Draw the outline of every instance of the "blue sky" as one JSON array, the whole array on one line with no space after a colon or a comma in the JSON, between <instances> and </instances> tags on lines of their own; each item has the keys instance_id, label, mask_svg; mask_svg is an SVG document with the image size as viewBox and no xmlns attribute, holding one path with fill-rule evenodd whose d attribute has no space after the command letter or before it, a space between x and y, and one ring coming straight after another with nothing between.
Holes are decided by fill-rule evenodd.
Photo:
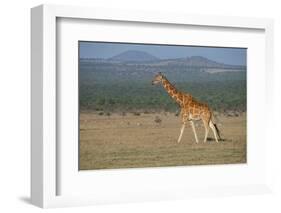
<instances>
[{"instance_id":1,"label":"blue sky","mask_svg":"<svg viewBox=\"0 0 281 213\"><path fill-rule=\"evenodd\" d=\"M109 58L116 55L129 50L134 50L143 51L153 55L161 59L175 58L179 58L195 56L201 56L222 63L236 65L246 65L247 58L246 60L247 48L232 48L210 47L188 46L166 45L138 44L121 43L99 42L86 42L82 41L84 42L79 42L80 48L80 58Z\"/></svg>"}]
</instances>

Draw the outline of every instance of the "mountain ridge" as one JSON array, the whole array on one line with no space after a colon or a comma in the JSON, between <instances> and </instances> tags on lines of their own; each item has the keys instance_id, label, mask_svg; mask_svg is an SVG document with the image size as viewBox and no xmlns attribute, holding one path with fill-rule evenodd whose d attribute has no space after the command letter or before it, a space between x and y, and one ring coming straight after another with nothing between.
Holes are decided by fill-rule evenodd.
<instances>
[{"instance_id":1,"label":"mountain ridge","mask_svg":"<svg viewBox=\"0 0 281 213\"><path fill-rule=\"evenodd\" d=\"M242 65L228 64L209 59L205 57L201 56L194 56L178 58L161 59L151 54L144 51L128 50L129 51L122 52L116 55L106 59L102 58L80 58L80 60L85 61L90 61L104 63L127 63L131 64L131 63L147 65L160 66L177 66L198 67L212 68L227 69L241 69L246 70L246 65Z\"/></svg>"},{"instance_id":2,"label":"mountain ridge","mask_svg":"<svg viewBox=\"0 0 281 213\"><path fill-rule=\"evenodd\" d=\"M127 62L139 62L144 61L142 62L148 61L152 61L161 60L155 56L144 51L130 50L123 52L107 59L108 60L120 61Z\"/></svg>"}]
</instances>

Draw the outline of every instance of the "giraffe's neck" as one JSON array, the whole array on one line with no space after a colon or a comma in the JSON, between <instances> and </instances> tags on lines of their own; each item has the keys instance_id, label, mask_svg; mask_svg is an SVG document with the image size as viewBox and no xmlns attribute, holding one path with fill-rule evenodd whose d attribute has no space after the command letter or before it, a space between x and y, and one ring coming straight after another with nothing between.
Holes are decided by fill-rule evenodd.
<instances>
[{"instance_id":1,"label":"giraffe's neck","mask_svg":"<svg viewBox=\"0 0 281 213\"><path fill-rule=\"evenodd\" d=\"M183 97L182 93L177 90L164 76L162 79L162 84L165 89L171 98L172 97L181 107L183 103Z\"/></svg>"}]
</instances>

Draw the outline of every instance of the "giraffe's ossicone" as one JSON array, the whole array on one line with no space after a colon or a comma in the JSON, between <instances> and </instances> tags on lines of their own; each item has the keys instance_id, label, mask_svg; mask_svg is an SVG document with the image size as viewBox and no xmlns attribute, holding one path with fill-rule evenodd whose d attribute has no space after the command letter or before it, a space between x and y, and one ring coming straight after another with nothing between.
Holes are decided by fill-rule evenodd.
<instances>
[{"instance_id":1,"label":"giraffe's ossicone","mask_svg":"<svg viewBox=\"0 0 281 213\"><path fill-rule=\"evenodd\" d=\"M213 120L213 114L210 108L206 103L202 103L198 101L193 97L190 94L179 91L175 88L161 72L155 75L152 81L153 86L161 83L171 98L173 98L178 105L182 109L180 114L182 121L182 125L180 133L178 140L178 144L180 142L185 128L186 123L189 122L193 130L196 142L197 143L199 142L194 123L193 120L202 120L205 128L205 133L204 142L206 142L208 137L209 129L210 128L212 129L216 142L218 142L218 139L221 139L219 130L217 126Z\"/></svg>"}]
</instances>

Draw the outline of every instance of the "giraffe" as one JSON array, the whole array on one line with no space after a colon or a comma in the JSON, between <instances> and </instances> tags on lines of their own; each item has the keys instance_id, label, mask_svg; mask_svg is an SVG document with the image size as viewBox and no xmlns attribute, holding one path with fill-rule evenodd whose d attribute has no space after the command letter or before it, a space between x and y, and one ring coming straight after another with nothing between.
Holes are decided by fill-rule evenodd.
<instances>
[{"instance_id":1,"label":"giraffe","mask_svg":"<svg viewBox=\"0 0 281 213\"><path fill-rule=\"evenodd\" d=\"M177 142L180 143L187 121L189 121L194 134L196 143L199 143L194 123L193 121L198 120L202 120L205 128L205 132L204 143L206 142L210 127L213 132L216 141L218 144L218 138L221 139L219 130L217 126L213 121L213 115L211 110L207 104L198 101L188 93L184 93L177 90L175 86L171 84L165 76L160 72L156 75L152 81L152 85L160 84L161 83L171 98L173 98L178 105L180 106L181 110L180 114L182 122L182 124L179 137Z\"/></svg>"}]
</instances>

